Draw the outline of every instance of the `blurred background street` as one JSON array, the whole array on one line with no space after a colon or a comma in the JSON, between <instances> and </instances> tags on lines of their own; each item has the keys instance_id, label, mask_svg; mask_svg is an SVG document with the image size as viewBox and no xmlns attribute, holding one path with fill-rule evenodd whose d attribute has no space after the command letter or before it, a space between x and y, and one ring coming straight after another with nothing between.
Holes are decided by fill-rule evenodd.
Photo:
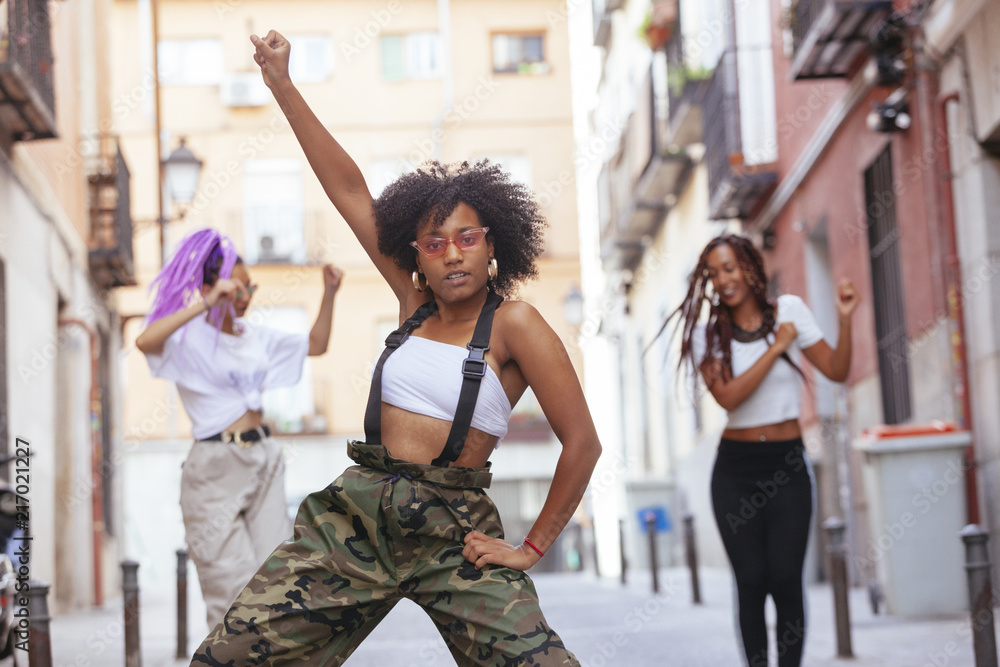
<instances>
[{"instance_id":1,"label":"blurred background street","mask_svg":"<svg viewBox=\"0 0 1000 667\"><path fill-rule=\"evenodd\" d=\"M395 178L429 161L493 160L532 190L548 225L538 278L520 291L560 336L582 381L605 450L583 502L536 572L553 622L587 664L734 664L726 559L711 510L708 481L726 414L706 392L695 393L676 371L680 341L661 326L683 300L701 248L719 233L745 233L763 253L772 293L800 295L832 344L839 332L833 297L839 279L850 278L861 297L853 322L853 362L846 382L830 383L806 362L801 427L815 474L816 507L805 571L816 630L806 649L811 665L833 660L830 547L843 551L859 665L972 665L971 635L956 631L970 606L963 527L976 525L985 541L975 586L982 606L992 610L1000 551L1000 239L995 213L1000 207L1000 0L338 0L62 0L2 0L0 4L0 455L13 454L16 438L30 448L31 578L46 584L58 665L116 665L123 647L92 634L112 623L122 604L122 561L136 561L148 616L142 631L148 664L169 660L170 629L150 619L168 618L177 550L185 542L178 504L181 464L191 444L191 426L172 383L153 378L135 343L150 305L149 285L180 238L199 227L216 227L233 238L258 289L247 318L279 329L305 331L321 301L323 263L344 268L329 353L309 360L298 385L266 393L263 415L285 447L289 509L348 465L343 443L360 432L373 362L398 318L396 300L324 193L251 58L249 34L280 30L292 43L291 75L312 108L358 163L375 197ZM543 504L561 446L530 390L519 402L494 460L493 496L510 536L526 535ZM662 602L662 613L631 634L627 614L648 601L641 573L651 571L650 529L658 568L675 578L694 546L711 592L703 607L689 608L684 595ZM353 660L383 664L397 645L384 633ZM413 634L421 649L448 664L436 642ZM192 635L201 617L198 589L191 583ZM401 608L399 625L423 634L425 627ZM623 553L630 566L629 585L618 589ZM629 641L603 654L619 626Z\"/></svg>"}]
</instances>

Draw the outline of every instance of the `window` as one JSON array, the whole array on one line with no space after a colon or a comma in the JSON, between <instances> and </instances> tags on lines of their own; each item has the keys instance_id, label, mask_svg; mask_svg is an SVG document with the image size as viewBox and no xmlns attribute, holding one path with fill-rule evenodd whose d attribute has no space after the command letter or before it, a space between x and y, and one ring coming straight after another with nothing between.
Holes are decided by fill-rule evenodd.
<instances>
[{"instance_id":1,"label":"window","mask_svg":"<svg viewBox=\"0 0 1000 667\"><path fill-rule=\"evenodd\" d=\"M485 158L498 165L511 176L512 180L521 183L530 189L532 180L531 167L530 159L527 155L508 153L479 154L475 159L476 161Z\"/></svg>"},{"instance_id":2,"label":"window","mask_svg":"<svg viewBox=\"0 0 1000 667\"><path fill-rule=\"evenodd\" d=\"M544 58L544 36L541 32L537 34L495 34L492 39L493 61L493 71L499 73L542 74L549 72L549 67Z\"/></svg>"},{"instance_id":3,"label":"window","mask_svg":"<svg viewBox=\"0 0 1000 667\"><path fill-rule=\"evenodd\" d=\"M440 40L437 32L416 32L403 35L385 35L380 38L381 46L383 78L387 81L438 78L442 76L441 65Z\"/></svg>"},{"instance_id":4,"label":"window","mask_svg":"<svg viewBox=\"0 0 1000 667\"><path fill-rule=\"evenodd\" d=\"M244 258L249 264L262 263L304 263L306 259L304 236L304 221L302 171L301 161L292 159L276 159L272 160L253 160L245 162L243 182Z\"/></svg>"},{"instance_id":5,"label":"window","mask_svg":"<svg viewBox=\"0 0 1000 667\"><path fill-rule=\"evenodd\" d=\"M911 415L907 335L900 270L899 232L896 221L890 143L864 174L868 233L877 342L884 422L888 424L904 423Z\"/></svg>"},{"instance_id":6,"label":"window","mask_svg":"<svg viewBox=\"0 0 1000 667\"><path fill-rule=\"evenodd\" d=\"M196 40L166 40L159 43L158 56L159 82L164 85L218 85L222 80L224 73L222 43L215 39L198 39Z\"/></svg>"},{"instance_id":7,"label":"window","mask_svg":"<svg viewBox=\"0 0 1000 667\"><path fill-rule=\"evenodd\" d=\"M329 78L333 69L333 53L332 42L327 35L315 34L302 34L288 37L291 47L289 70L292 80L301 83L321 82Z\"/></svg>"},{"instance_id":8,"label":"window","mask_svg":"<svg viewBox=\"0 0 1000 667\"><path fill-rule=\"evenodd\" d=\"M310 364L308 358L304 365L302 375L297 385L266 390L262 394L264 419L274 424L277 433L302 433L305 429L306 417L314 415L313 391ZM305 309L298 307L275 307L268 309L262 325L285 332L299 334L309 332L310 326Z\"/></svg>"}]
</instances>

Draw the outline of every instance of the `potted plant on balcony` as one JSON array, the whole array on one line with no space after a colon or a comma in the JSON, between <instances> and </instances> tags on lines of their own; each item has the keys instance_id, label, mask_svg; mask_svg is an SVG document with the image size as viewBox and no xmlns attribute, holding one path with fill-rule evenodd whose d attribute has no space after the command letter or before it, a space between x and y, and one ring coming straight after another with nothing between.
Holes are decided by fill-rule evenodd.
<instances>
[{"instance_id":1,"label":"potted plant on balcony","mask_svg":"<svg viewBox=\"0 0 1000 667\"><path fill-rule=\"evenodd\" d=\"M646 15L639 29L639 35L649 46L651 50L655 51L664 47L669 40L676 26L678 14L677 0L663 0L654 3Z\"/></svg>"}]
</instances>

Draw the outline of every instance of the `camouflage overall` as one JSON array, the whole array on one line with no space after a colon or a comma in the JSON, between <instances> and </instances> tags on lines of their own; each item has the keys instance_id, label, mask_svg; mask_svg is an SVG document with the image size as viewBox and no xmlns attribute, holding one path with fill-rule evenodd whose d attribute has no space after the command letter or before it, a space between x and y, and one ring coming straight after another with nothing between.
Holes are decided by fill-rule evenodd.
<instances>
[{"instance_id":1,"label":"camouflage overall","mask_svg":"<svg viewBox=\"0 0 1000 667\"><path fill-rule=\"evenodd\" d=\"M492 478L488 470L415 464L390 457L383 446L351 442L348 453L356 463L328 487L307 497L298 510L293 539L279 546L258 571L192 659L192 665L226 666L310 664L340 666L401 598L409 598L422 607L436 624L458 666L580 665L544 620L531 578L522 571L488 564L479 571L462 556L464 535L473 528L502 539L503 533L496 507L484 492Z\"/></svg>"}]
</instances>

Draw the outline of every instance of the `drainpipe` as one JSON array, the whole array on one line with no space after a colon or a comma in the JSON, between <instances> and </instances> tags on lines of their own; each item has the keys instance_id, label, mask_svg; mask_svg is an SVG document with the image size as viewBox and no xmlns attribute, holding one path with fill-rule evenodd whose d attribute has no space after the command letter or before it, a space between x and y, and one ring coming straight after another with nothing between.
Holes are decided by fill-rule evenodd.
<instances>
[{"instance_id":1,"label":"drainpipe","mask_svg":"<svg viewBox=\"0 0 1000 667\"><path fill-rule=\"evenodd\" d=\"M938 164L940 204L945 236L943 246L945 250L947 297L951 334L952 355L959 377L959 388L961 404L960 426L971 430L972 425L964 313L964 301L958 252L951 168L950 146L947 117L947 105L960 99L958 91L938 95L935 112L937 129L943 136ZM965 453L965 475L968 524L980 524L974 443L970 444Z\"/></svg>"},{"instance_id":2,"label":"drainpipe","mask_svg":"<svg viewBox=\"0 0 1000 667\"><path fill-rule=\"evenodd\" d=\"M91 377L90 394L90 411L92 482L92 533L94 588L94 604L98 607L103 605L103 590L102 577L104 524L103 519L103 479L101 474L102 452L101 421L101 397L98 372L99 349L97 332L87 323L81 320L72 318L58 318L58 326L76 325L83 329L90 339Z\"/></svg>"}]
</instances>

